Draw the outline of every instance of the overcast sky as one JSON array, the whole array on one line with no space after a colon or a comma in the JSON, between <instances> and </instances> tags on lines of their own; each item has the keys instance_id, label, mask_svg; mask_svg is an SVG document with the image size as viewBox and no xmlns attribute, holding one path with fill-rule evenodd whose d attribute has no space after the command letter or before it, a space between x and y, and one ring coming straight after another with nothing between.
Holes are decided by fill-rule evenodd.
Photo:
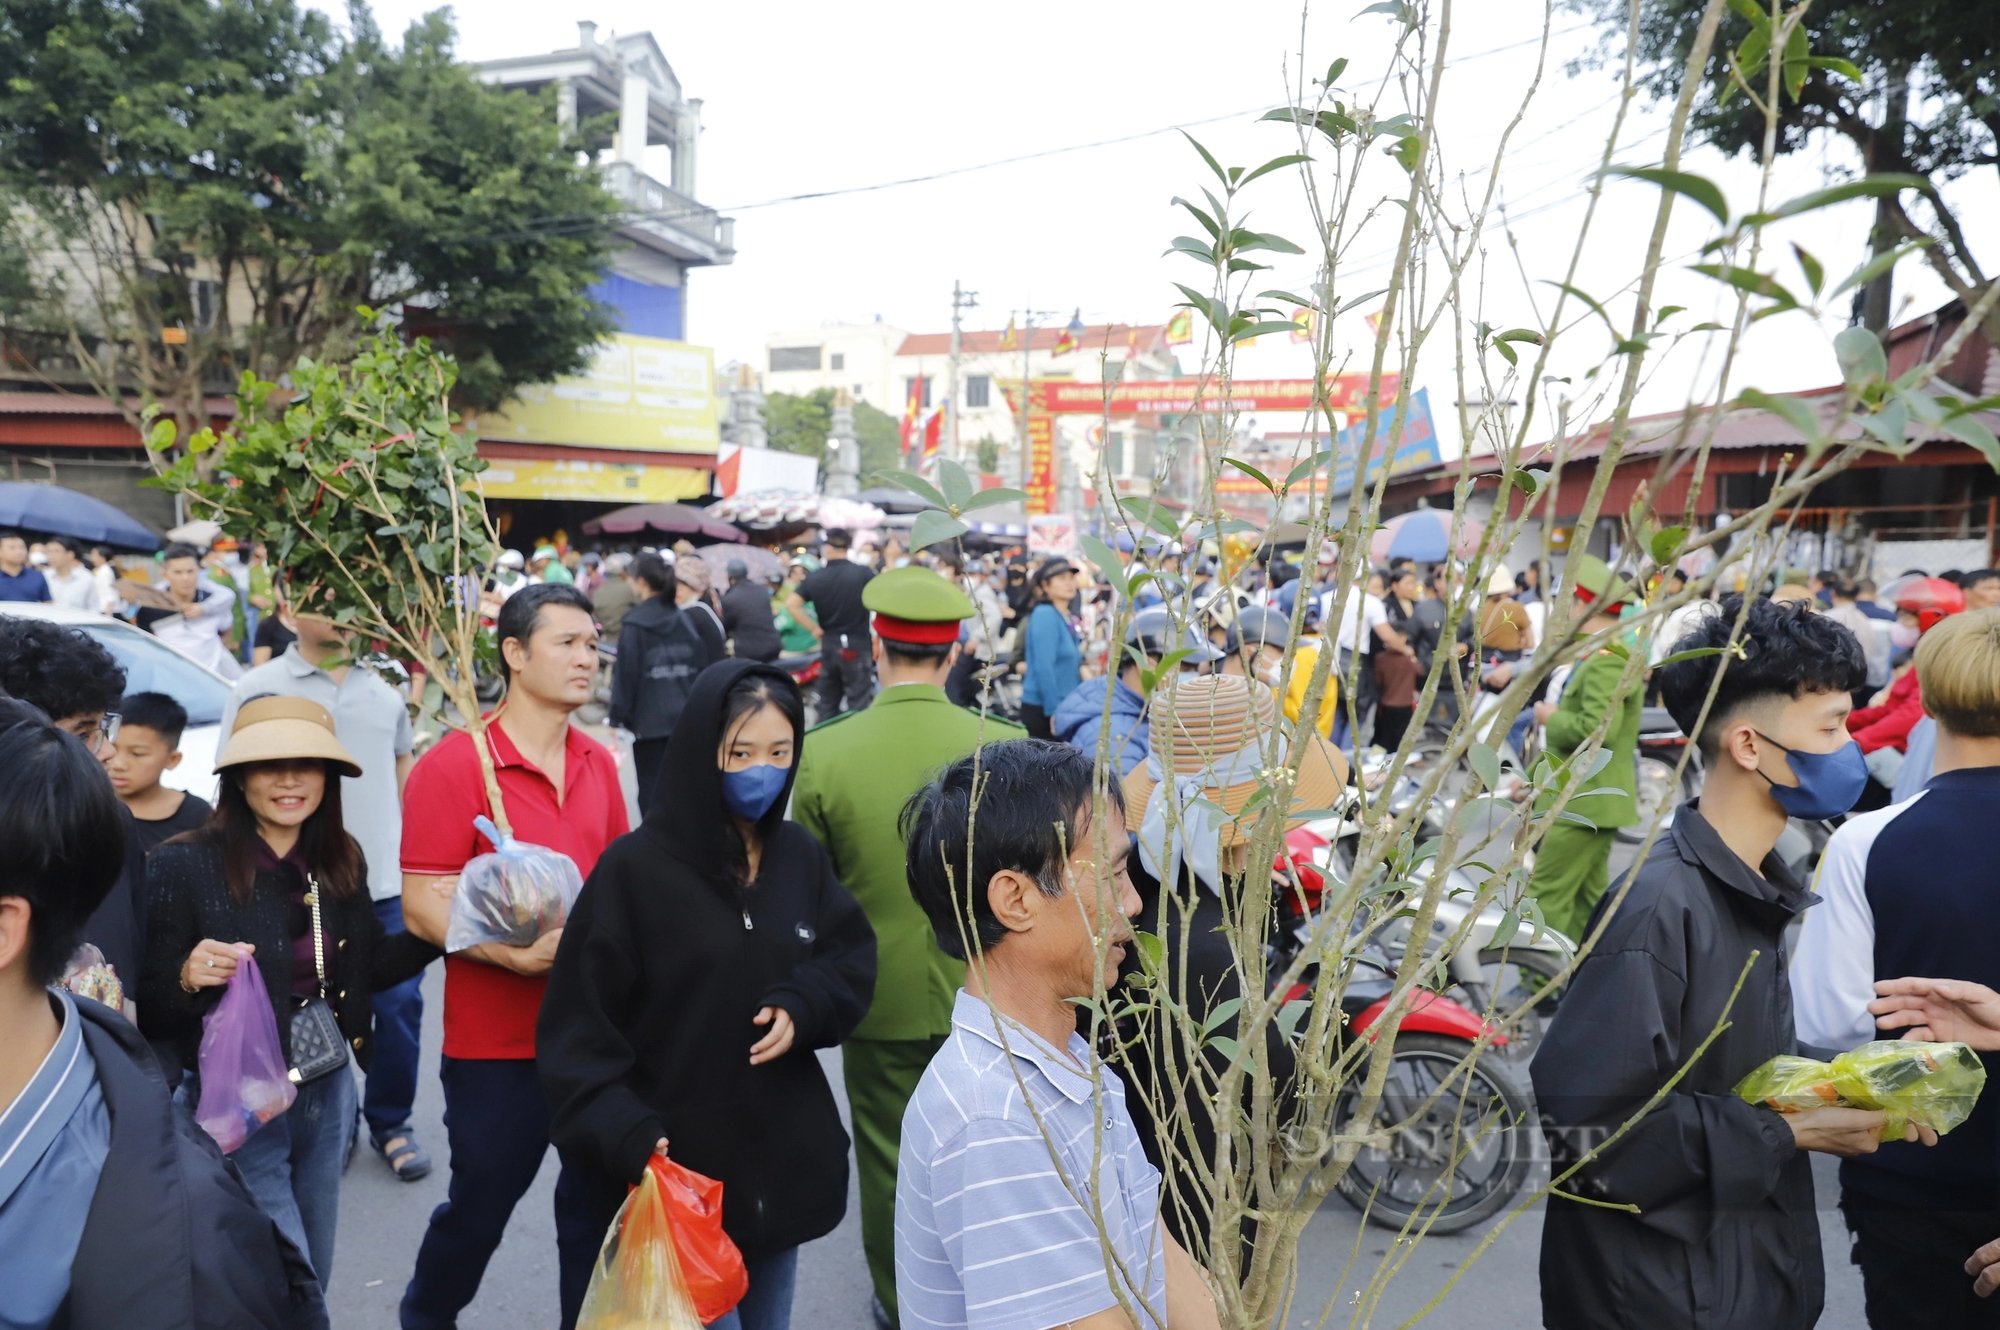
<instances>
[{"instance_id":1,"label":"overcast sky","mask_svg":"<svg viewBox=\"0 0 2000 1330\"><path fill-rule=\"evenodd\" d=\"M912 331L945 329L954 278L980 294L971 326L1002 327L1012 309L1081 310L1085 320L1159 321L1171 313L1175 279L1205 285L1192 260L1161 253L1194 224L1169 201L1214 181L1178 132L871 192L757 207L792 194L862 186L1210 120L1192 130L1227 164L1253 165L1292 147L1289 126L1255 122L1297 79L1302 36L1308 72L1347 56L1343 86L1369 96L1384 70L1395 27L1350 0L1264 0L1214 4L1023 0L995 6L883 0L845 6L798 0L666 5L610 0L565 7L519 0L472 0L456 9L463 56L479 59L574 47L579 17L620 33L651 29L689 95L705 101L697 194L736 216L737 262L691 274L688 339L760 365L768 331L877 317ZM1616 108L1614 70L1566 71L1599 37L1577 15L1558 9L1549 68L1500 172L1519 259L1496 228L1475 276L1482 317L1497 327L1538 324L1549 309L1584 215L1584 190ZM1471 191L1483 190L1494 143L1532 78L1544 7L1528 0L1458 0L1439 128L1443 159ZM1576 280L1626 318L1631 303L1609 299L1637 273L1657 194L1651 185L1620 183L1607 192ZM1811 387L1836 377L1829 341L1845 317L1768 320L1753 333L1732 382L1774 389ZM1842 276L1865 257L1867 204L1829 210L1783 231ZM1670 410L1713 376L1713 348L1694 338L1656 367L1640 405ZM1296 176L1281 172L1252 185L1253 226L1305 239L1311 228ZM1392 209L1353 245L1339 281L1343 299L1381 286L1398 216ZM1773 201L1819 187L1849 159L1833 143L1783 163ZM1654 301L1689 305L1688 323L1728 313L1715 284L1675 267ZM1269 337L1245 353L1239 372L1262 378L1308 374L1309 350ZM1665 109L1636 103L1618 161L1657 164L1664 140ZM1698 149L1685 164L1720 180L1739 213L1753 203L1757 175L1748 163ZM1422 356L1419 376L1437 407L1457 398L1452 344L1442 336ZM1666 251L1686 262L1715 229L1712 217L1684 203L1677 208ZM1899 318L1929 310L1949 293L1913 261L1898 292ZM1990 171L1953 191L1961 206L1993 215L2000 199ZM1552 368L1580 378L1608 343L1584 338ZM375 13L391 33L427 7L408 0L379 0ZM1312 277L1304 260L1290 260L1261 285L1297 289ZM1400 190L1401 170L1385 162L1367 179L1373 194ZM1359 309L1337 327L1344 344L1365 338ZM1796 279L1796 265L1773 258L1781 277Z\"/></svg>"}]
</instances>

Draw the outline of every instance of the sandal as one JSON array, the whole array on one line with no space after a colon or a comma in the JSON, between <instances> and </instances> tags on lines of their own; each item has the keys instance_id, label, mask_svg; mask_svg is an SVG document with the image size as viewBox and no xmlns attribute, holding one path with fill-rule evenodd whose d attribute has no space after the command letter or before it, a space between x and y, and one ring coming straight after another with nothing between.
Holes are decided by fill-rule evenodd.
<instances>
[{"instance_id":1,"label":"sandal","mask_svg":"<svg viewBox=\"0 0 2000 1330\"><path fill-rule=\"evenodd\" d=\"M417 1142L412 1130L406 1126L390 1133L383 1138L370 1140L374 1150L385 1159L392 1171L401 1181L412 1182L428 1176L433 1170L432 1160Z\"/></svg>"}]
</instances>

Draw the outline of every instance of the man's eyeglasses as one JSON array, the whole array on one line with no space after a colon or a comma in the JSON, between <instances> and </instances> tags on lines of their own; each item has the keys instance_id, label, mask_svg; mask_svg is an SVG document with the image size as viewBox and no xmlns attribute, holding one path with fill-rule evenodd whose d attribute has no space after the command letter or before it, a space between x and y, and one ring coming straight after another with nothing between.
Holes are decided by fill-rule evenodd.
<instances>
[{"instance_id":1,"label":"man's eyeglasses","mask_svg":"<svg viewBox=\"0 0 2000 1330\"><path fill-rule=\"evenodd\" d=\"M121 716L117 713L107 712L93 722L87 718L77 718L65 723L62 727L85 743L92 753L99 753L114 744L121 725Z\"/></svg>"}]
</instances>

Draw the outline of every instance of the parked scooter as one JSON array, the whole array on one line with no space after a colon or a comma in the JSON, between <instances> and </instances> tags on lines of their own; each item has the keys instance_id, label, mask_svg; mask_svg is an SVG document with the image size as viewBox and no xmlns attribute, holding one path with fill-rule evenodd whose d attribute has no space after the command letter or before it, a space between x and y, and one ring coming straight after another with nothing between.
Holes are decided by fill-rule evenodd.
<instances>
[{"instance_id":1,"label":"parked scooter","mask_svg":"<svg viewBox=\"0 0 2000 1330\"><path fill-rule=\"evenodd\" d=\"M1657 820L1662 829L1671 825L1674 808L1699 794L1702 781L1702 766L1698 747L1689 756L1684 770L1680 766L1683 754L1689 752L1689 741L1665 707L1642 708L1636 758L1636 801L1639 813L1638 823L1616 831L1619 839L1633 845L1644 841Z\"/></svg>"},{"instance_id":2,"label":"parked scooter","mask_svg":"<svg viewBox=\"0 0 2000 1330\"><path fill-rule=\"evenodd\" d=\"M1507 1047L1507 1035L1490 1031L1480 1016L1445 995L1417 992L1401 1013L1381 1099L1369 1123L1359 1121L1361 1081L1352 1078L1335 1103L1330 1126L1335 1136L1377 1131L1386 1135L1386 1145L1361 1149L1334 1189L1370 1221L1385 1228L1449 1233L1477 1224L1506 1206L1524 1183L1534 1161L1538 1135L1527 1095L1486 1058L1472 1056L1483 1037L1495 1051ZM1338 1000L1348 1037L1374 1041L1388 1008L1397 957L1378 941L1350 939L1342 958L1346 982ZM1322 925L1308 892L1288 894L1270 965L1274 980L1289 969ZM1323 971L1311 964L1284 994L1286 1002L1310 1000Z\"/></svg>"},{"instance_id":3,"label":"parked scooter","mask_svg":"<svg viewBox=\"0 0 2000 1330\"><path fill-rule=\"evenodd\" d=\"M1445 886L1433 916L1428 947L1437 952L1459 939L1446 964L1444 993L1487 1019L1521 1013L1510 1025L1504 1052L1510 1060L1524 1064L1534 1052L1560 998L1560 977L1574 952L1574 942L1544 928L1537 933L1521 921L1516 902L1493 899L1480 903L1480 880L1466 867L1447 864ZM1359 791L1351 788L1342 809L1333 817L1305 824L1288 835L1288 850L1344 885L1351 879L1363 827ZM1442 834L1446 817L1455 817L1461 832L1462 864L1478 860L1487 847L1511 839L1510 825L1521 811L1505 799L1480 799L1447 810L1437 800L1425 811L1423 837ZM1387 816L1400 816L1422 796L1417 781L1405 774L1394 789L1376 797ZM1379 936L1382 944L1398 953L1409 944L1410 920L1393 918ZM1386 759L1366 759L1358 768L1357 779L1374 782L1386 769ZM1421 870L1426 878L1439 869L1434 859Z\"/></svg>"}]
</instances>

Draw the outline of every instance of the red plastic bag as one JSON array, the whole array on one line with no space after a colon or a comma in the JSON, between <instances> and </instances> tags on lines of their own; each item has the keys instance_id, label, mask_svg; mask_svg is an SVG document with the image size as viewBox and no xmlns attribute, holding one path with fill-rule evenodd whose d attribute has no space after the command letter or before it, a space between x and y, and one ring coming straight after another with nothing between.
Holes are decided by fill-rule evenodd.
<instances>
[{"instance_id":1,"label":"red plastic bag","mask_svg":"<svg viewBox=\"0 0 2000 1330\"><path fill-rule=\"evenodd\" d=\"M739 1250L722 1228L722 1183L686 1168L656 1153L648 1163L648 1177L657 1177L663 1195L682 1274L701 1320L706 1324L715 1321L737 1306L748 1290L747 1272Z\"/></svg>"},{"instance_id":2,"label":"red plastic bag","mask_svg":"<svg viewBox=\"0 0 2000 1330\"><path fill-rule=\"evenodd\" d=\"M650 1169L629 1195L608 1231L576 1322L576 1330L699 1330L702 1324L684 1284L673 1241L661 1185Z\"/></svg>"},{"instance_id":3,"label":"red plastic bag","mask_svg":"<svg viewBox=\"0 0 2000 1330\"><path fill-rule=\"evenodd\" d=\"M198 1055L200 1094L195 1119L226 1154L234 1152L258 1128L289 1109L298 1093L290 1079L279 1041L273 1008L259 972L247 953L239 952L237 967L216 1007L205 1017Z\"/></svg>"},{"instance_id":4,"label":"red plastic bag","mask_svg":"<svg viewBox=\"0 0 2000 1330\"><path fill-rule=\"evenodd\" d=\"M577 1330L632 1330L636 1327L693 1330L718 1319L735 1307L748 1289L747 1273L738 1250L721 1228L721 1184L655 1154L608 1231L577 1322Z\"/></svg>"}]
</instances>

